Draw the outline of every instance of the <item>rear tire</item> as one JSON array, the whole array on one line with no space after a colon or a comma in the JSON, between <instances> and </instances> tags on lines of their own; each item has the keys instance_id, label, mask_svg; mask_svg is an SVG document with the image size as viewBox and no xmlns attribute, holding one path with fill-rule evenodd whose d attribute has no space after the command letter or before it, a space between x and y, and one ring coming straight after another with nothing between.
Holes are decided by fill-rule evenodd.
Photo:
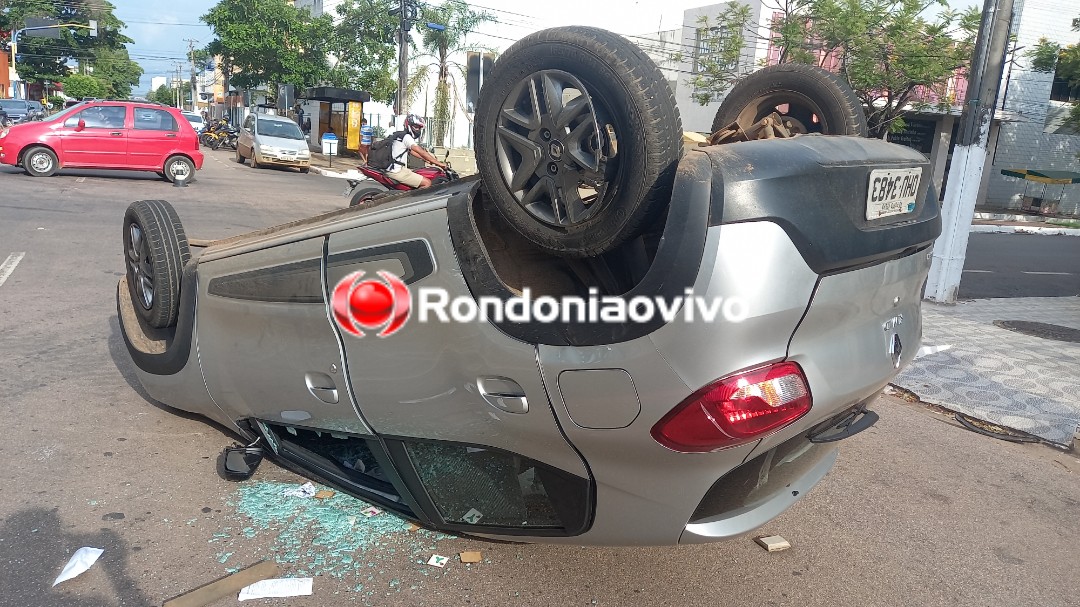
<instances>
[{"instance_id":1,"label":"rear tire","mask_svg":"<svg viewBox=\"0 0 1080 607\"><path fill-rule=\"evenodd\" d=\"M168 202L160 200L147 200L131 203L125 214L123 229L123 240L129 290L136 311L143 320L156 329L175 325L178 313L181 279L184 266L190 259L190 252L186 235L180 220L174 209Z\"/></svg>"},{"instance_id":2,"label":"rear tire","mask_svg":"<svg viewBox=\"0 0 1080 607\"><path fill-rule=\"evenodd\" d=\"M657 219L670 201L671 188L682 149L681 118L670 86L652 60L639 47L620 36L601 29L575 26L544 30L525 37L503 53L484 82L475 121L477 165L487 192L502 216L522 236L549 252L573 258L600 255L643 231Z\"/></svg>"},{"instance_id":3,"label":"rear tire","mask_svg":"<svg viewBox=\"0 0 1080 607\"><path fill-rule=\"evenodd\" d=\"M795 132L867 137L866 118L861 104L847 82L836 74L815 66L796 64L782 64L761 69L740 80L730 91L718 109L712 124L712 134L736 121L745 130L758 121L776 111L786 120L791 117ZM776 106L786 106L786 111L780 113Z\"/></svg>"},{"instance_id":4,"label":"rear tire","mask_svg":"<svg viewBox=\"0 0 1080 607\"><path fill-rule=\"evenodd\" d=\"M55 154L47 148L38 146L30 149L23 155L23 167L26 174L35 177L48 177L53 175L59 168L58 160Z\"/></svg>"},{"instance_id":5,"label":"rear tire","mask_svg":"<svg viewBox=\"0 0 1080 607\"><path fill-rule=\"evenodd\" d=\"M390 192L385 188L381 186L371 185L361 185L354 189L350 198L350 207L369 207L374 205L370 204L377 199L386 195Z\"/></svg>"},{"instance_id":6,"label":"rear tire","mask_svg":"<svg viewBox=\"0 0 1080 607\"><path fill-rule=\"evenodd\" d=\"M195 181L195 165L190 159L184 156L177 155L168 158L164 164L163 171L167 180L174 183L176 182L179 176L183 175L188 184Z\"/></svg>"},{"instance_id":7,"label":"rear tire","mask_svg":"<svg viewBox=\"0 0 1080 607\"><path fill-rule=\"evenodd\" d=\"M235 152L234 159L236 163L242 164L245 162L245 158L242 156L237 148Z\"/></svg>"}]
</instances>

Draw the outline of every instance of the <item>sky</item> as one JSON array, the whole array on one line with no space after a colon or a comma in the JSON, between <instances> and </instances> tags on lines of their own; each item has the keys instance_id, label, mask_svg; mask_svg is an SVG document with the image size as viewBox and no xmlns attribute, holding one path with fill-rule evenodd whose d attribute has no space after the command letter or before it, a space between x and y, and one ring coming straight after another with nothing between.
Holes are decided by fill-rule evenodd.
<instances>
[{"instance_id":1,"label":"sky","mask_svg":"<svg viewBox=\"0 0 1080 607\"><path fill-rule=\"evenodd\" d=\"M523 2L519 0L482 0L479 4L469 1L471 7L490 11L498 21L482 25L476 39L477 44L503 49L530 32L549 27L568 25L587 25L604 28L626 35L639 35L680 26L684 9L711 4L708 0L661 0L589 2L580 0L546 0L542 3ZM187 62L188 39L195 39L197 47L204 46L214 38L211 29L200 23L199 18L216 4L218 0L186 0L168 3L157 0L111 0L116 7L116 15L128 25L124 33L135 41L129 47L129 54L144 68L144 75L135 93L142 94L149 90L151 77L173 75L178 62L184 63L184 78L191 68ZM951 4L955 9L982 4L981 0L952 0Z\"/></svg>"}]
</instances>

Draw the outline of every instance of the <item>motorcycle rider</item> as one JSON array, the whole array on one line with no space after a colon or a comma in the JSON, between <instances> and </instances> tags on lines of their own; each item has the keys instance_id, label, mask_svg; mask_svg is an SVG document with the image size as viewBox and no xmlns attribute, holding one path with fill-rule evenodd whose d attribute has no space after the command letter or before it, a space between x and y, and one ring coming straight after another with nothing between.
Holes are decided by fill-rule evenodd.
<instances>
[{"instance_id":1,"label":"motorcycle rider","mask_svg":"<svg viewBox=\"0 0 1080 607\"><path fill-rule=\"evenodd\" d=\"M404 133L400 139L395 138L392 144L391 154L393 162L387 173L390 178L415 188L426 188L431 186L431 180L408 169L406 155L410 154L445 170L447 165L439 161L429 152L416 142L422 136L425 123L424 119L413 114L409 114L404 121Z\"/></svg>"}]
</instances>

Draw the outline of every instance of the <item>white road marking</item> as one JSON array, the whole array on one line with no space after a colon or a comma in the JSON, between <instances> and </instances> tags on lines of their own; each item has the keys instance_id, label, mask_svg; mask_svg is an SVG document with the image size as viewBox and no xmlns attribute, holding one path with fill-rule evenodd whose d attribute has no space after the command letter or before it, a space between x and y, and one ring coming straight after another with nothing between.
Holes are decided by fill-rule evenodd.
<instances>
[{"instance_id":1,"label":"white road marking","mask_svg":"<svg viewBox=\"0 0 1080 607\"><path fill-rule=\"evenodd\" d=\"M0 266L0 286L2 286L7 279L14 271L19 262L24 258L26 252L17 252L9 255L6 259Z\"/></svg>"},{"instance_id":2,"label":"white road marking","mask_svg":"<svg viewBox=\"0 0 1080 607\"><path fill-rule=\"evenodd\" d=\"M1066 272L1047 272L1029 271L1025 271L1021 273L1032 275L1058 275L1067 276L1072 275L1072 273Z\"/></svg>"},{"instance_id":3,"label":"white road marking","mask_svg":"<svg viewBox=\"0 0 1080 607\"><path fill-rule=\"evenodd\" d=\"M76 179L76 183L83 183L86 181L86 177L80 177Z\"/></svg>"},{"instance_id":4,"label":"white road marking","mask_svg":"<svg viewBox=\"0 0 1080 607\"><path fill-rule=\"evenodd\" d=\"M968 270L966 269L962 271L965 273L993 273L993 271L987 270Z\"/></svg>"}]
</instances>

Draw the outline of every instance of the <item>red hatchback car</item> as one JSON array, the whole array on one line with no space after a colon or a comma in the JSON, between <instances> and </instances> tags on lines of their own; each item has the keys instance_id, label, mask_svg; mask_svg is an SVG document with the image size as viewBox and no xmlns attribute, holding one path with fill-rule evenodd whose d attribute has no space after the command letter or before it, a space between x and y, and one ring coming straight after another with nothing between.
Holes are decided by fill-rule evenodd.
<instances>
[{"instance_id":1,"label":"red hatchback car","mask_svg":"<svg viewBox=\"0 0 1080 607\"><path fill-rule=\"evenodd\" d=\"M204 160L195 131L178 109L151 103L108 101L93 101L81 103L40 121L18 124L0 132L0 163L22 167L28 175L42 177L51 175L61 168L85 168L135 170L155 172L169 181L192 180L194 171L201 168Z\"/></svg>"}]
</instances>

